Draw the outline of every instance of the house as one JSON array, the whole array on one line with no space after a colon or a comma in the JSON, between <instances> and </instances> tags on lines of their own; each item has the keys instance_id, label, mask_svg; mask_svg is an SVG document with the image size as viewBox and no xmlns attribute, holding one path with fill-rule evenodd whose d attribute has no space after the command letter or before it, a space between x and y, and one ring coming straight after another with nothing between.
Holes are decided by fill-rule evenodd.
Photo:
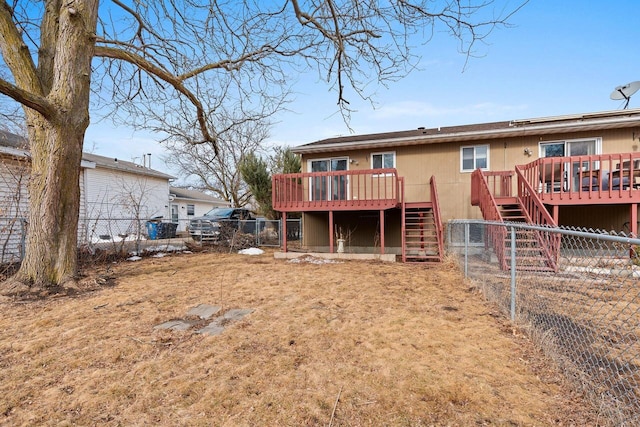
<instances>
[{"instance_id":1,"label":"house","mask_svg":"<svg viewBox=\"0 0 640 427\"><path fill-rule=\"evenodd\" d=\"M178 224L178 231L185 231L189 220L193 218L202 216L213 208L220 207L230 207L230 202L209 195L200 191L174 187L169 188L170 193L171 221Z\"/></svg>"},{"instance_id":2,"label":"house","mask_svg":"<svg viewBox=\"0 0 640 427\"><path fill-rule=\"evenodd\" d=\"M312 251L336 252L338 240L345 240L350 252L376 252L402 255L405 261L438 261L442 255L442 224L448 220L484 218L494 220L523 220L534 223L566 225L633 232L637 235L637 212L640 199L640 109L622 110L446 127L421 128L405 131L331 138L295 147L293 151L301 156L303 172L299 174L276 175L272 178L273 208L285 216L291 212L303 212L303 246Z\"/></svg>"},{"instance_id":3,"label":"house","mask_svg":"<svg viewBox=\"0 0 640 427\"><path fill-rule=\"evenodd\" d=\"M144 221L150 218L159 217L170 218L169 195L169 185L173 176L127 161L83 152L81 164L80 185L81 198L80 203L80 217L78 233L79 242L89 242L100 236L110 238L119 234L143 233ZM0 262L9 262L20 259L19 255L23 244L22 220L28 216L28 197L27 186L30 169L30 156L26 142L22 137L6 132L0 132L0 224Z\"/></svg>"}]
</instances>

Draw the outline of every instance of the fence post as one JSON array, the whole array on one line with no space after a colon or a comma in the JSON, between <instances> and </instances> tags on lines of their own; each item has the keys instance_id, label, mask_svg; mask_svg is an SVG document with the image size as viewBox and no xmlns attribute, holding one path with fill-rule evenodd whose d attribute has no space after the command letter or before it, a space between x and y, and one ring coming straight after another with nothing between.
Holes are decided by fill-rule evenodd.
<instances>
[{"instance_id":1,"label":"fence post","mask_svg":"<svg viewBox=\"0 0 640 427\"><path fill-rule=\"evenodd\" d=\"M464 273L466 279L468 276L468 256L469 236L469 232L470 228L468 222L465 222L465 229L464 233L465 237L464 256Z\"/></svg>"},{"instance_id":2,"label":"fence post","mask_svg":"<svg viewBox=\"0 0 640 427\"><path fill-rule=\"evenodd\" d=\"M514 323L515 319L516 301L516 231L514 226L510 227L511 249L511 302L510 307L511 319Z\"/></svg>"}]
</instances>

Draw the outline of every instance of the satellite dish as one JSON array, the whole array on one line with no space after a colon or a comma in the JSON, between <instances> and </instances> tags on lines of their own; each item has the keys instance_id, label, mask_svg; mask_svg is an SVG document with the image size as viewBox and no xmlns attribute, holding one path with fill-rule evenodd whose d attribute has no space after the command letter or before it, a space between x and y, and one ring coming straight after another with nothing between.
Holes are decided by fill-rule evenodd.
<instances>
[{"instance_id":1,"label":"satellite dish","mask_svg":"<svg viewBox=\"0 0 640 427\"><path fill-rule=\"evenodd\" d=\"M622 99L626 100L625 104L623 108L624 110L628 107L631 96L637 92L640 88L640 81L635 81L625 85L616 87L609 97L613 100L622 100Z\"/></svg>"}]
</instances>

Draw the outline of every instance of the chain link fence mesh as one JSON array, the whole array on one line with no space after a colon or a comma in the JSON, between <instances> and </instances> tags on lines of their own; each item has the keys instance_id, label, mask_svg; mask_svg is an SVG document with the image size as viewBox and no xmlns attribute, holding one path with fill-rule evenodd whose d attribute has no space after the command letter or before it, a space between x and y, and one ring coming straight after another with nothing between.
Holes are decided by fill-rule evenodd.
<instances>
[{"instance_id":1,"label":"chain link fence mesh","mask_svg":"<svg viewBox=\"0 0 640 427\"><path fill-rule=\"evenodd\" d=\"M515 223L492 223L481 221L453 221L448 224L447 241L448 253L456 255L468 278L521 327L527 331L531 337L593 401L612 425L640 426L640 240L623 234L589 230L538 227Z\"/></svg>"},{"instance_id":2,"label":"chain link fence mesh","mask_svg":"<svg viewBox=\"0 0 640 427\"><path fill-rule=\"evenodd\" d=\"M222 233L219 238L207 240L192 237L189 231L190 220L173 222L159 219L117 218L80 218L78 226L78 243L81 257L87 261L99 261L103 258L133 256L159 252L173 252L199 248L209 248L227 251L237 250L252 247L280 247L282 243L281 220L244 220L239 228L236 224L222 224ZM25 218L0 218L0 273L13 269L23 260L28 226ZM301 246L301 219L287 219L287 242L292 247Z\"/></svg>"}]
</instances>

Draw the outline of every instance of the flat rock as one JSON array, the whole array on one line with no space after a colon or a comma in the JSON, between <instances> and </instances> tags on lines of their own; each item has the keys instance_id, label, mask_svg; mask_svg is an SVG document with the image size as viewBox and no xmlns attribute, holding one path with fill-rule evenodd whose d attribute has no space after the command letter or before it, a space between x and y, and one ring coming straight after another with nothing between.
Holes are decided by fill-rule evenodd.
<instances>
[{"instance_id":1,"label":"flat rock","mask_svg":"<svg viewBox=\"0 0 640 427\"><path fill-rule=\"evenodd\" d=\"M196 333L206 335L212 336L219 335L223 332L225 328L221 326L216 322L212 322L212 323L198 330L196 330Z\"/></svg>"},{"instance_id":2,"label":"flat rock","mask_svg":"<svg viewBox=\"0 0 640 427\"><path fill-rule=\"evenodd\" d=\"M161 324L155 326L154 329L168 329L176 331L185 331L192 327L191 323L181 320L171 320L173 321L168 321Z\"/></svg>"},{"instance_id":3,"label":"flat rock","mask_svg":"<svg viewBox=\"0 0 640 427\"><path fill-rule=\"evenodd\" d=\"M208 319L210 318L221 310L221 306L215 306L207 304L199 304L188 311L187 316L196 316L202 319Z\"/></svg>"},{"instance_id":4,"label":"flat rock","mask_svg":"<svg viewBox=\"0 0 640 427\"><path fill-rule=\"evenodd\" d=\"M249 309L231 309L224 313L223 318L232 321L236 321L241 319L247 315L253 312L255 310Z\"/></svg>"}]
</instances>

